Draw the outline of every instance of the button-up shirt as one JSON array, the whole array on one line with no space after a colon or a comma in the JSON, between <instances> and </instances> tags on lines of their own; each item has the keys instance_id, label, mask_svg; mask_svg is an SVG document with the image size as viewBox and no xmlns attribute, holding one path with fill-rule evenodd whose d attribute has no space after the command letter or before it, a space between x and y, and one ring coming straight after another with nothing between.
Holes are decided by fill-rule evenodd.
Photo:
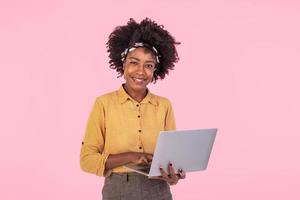
<instances>
[{"instance_id":1,"label":"button-up shirt","mask_svg":"<svg viewBox=\"0 0 300 200\"><path fill-rule=\"evenodd\" d=\"M138 102L128 95L122 85L119 90L97 97L89 117L84 137L81 148L80 159L81 168L87 172L93 173L99 176L109 176L110 172L118 173L127 172L128 170L122 166L114 168L111 170L105 170L105 162L110 154L117 154L127 152L143 152L153 154L154 152L158 136L160 131L174 130L176 129L174 116L171 104L168 99L153 94L148 90L146 97L140 102Z\"/></svg>"}]
</instances>

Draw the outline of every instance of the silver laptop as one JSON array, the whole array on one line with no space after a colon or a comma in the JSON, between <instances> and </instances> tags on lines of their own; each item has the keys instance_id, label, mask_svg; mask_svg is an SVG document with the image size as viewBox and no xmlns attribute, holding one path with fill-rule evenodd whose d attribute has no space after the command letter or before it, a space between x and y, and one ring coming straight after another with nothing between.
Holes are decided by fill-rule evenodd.
<instances>
[{"instance_id":1,"label":"silver laptop","mask_svg":"<svg viewBox=\"0 0 300 200\"><path fill-rule=\"evenodd\" d=\"M159 136L151 164L146 166L147 165L136 165L130 164L123 166L126 168L131 170L145 175L150 177L157 176L162 176L159 169L160 165L168 174L168 165L171 161L176 173L180 168L186 172L205 170L207 167L209 159L212 149L215 138L218 129L214 128L212 129L183 130L179 131L161 131Z\"/></svg>"}]
</instances>

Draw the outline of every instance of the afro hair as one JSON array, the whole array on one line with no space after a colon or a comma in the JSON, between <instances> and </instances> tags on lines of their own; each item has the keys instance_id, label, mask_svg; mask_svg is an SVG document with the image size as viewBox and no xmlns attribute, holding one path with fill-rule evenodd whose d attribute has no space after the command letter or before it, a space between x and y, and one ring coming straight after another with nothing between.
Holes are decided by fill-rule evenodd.
<instances>
[{"instance_id":1,"label":"afro hair","mask_svg":"<svg viewBox=\"0 0 300 200\"><path fill-rule=\"evenodd\" d=\"M170 70L174 70L174 63L178 62L179 58L175 46L181 43L175 41L175 40L170 34L162 25L158 25L153 21L151 19L147 18L138 23L134 19L130 18L126 25L116 27L109 37L107 44L107 51L109 54L110 61L109 59L110 68L115 69L121 77L124 73L123 68L123 64L121 54L124 50L130 46L132 46L136 43L140 42L148 44L156 48L158 52L160 61L157 65L153 75L154 82L159 79L164 79L166 74L168 74Z\"/></svg>"}]
</instances>

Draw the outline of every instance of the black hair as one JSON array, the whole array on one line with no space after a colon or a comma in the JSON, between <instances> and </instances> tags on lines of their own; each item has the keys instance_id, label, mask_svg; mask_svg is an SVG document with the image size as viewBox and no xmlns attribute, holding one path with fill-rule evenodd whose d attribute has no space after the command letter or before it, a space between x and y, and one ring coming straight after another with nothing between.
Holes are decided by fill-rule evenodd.
<instances>
[{"instance_id":1,"label":"black hair","mask_svg":"<svg viewBox=\"0 0 300 200\"><path fill-rule=\"evenodd\" d=\"M168 74L170 70L174 70L174 63L178 62L179 58L175 46L181 43L175 41L174 37L166 30L165 30L163 25L159 25L151 19L146 18L139 23L137 23L134 19L130 18L126 25L116 27L109 37L107 44L107 51L109 54L110 61L109 59L110 68L115 69L121 77L124 74L123 65L121 54L124 50L130 46L132 46L136 43L140 42L148 44L156 48L158 52L159 56L159 62L156 67L157 67L153 74L154 82L158 79L164 79L166 74Z\"/></svg>"}]
</instances>

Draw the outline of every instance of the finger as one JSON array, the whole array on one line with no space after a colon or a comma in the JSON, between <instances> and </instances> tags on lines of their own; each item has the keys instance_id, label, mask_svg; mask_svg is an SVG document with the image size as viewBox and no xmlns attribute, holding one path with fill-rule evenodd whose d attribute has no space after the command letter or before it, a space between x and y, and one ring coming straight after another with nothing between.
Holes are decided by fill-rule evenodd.
<instances>
[{"instance_id":1,"label":"finger","mask_svg":"<svg viewBox=\"0 0 300 200\"><path fill-rule=\"evenodd\" d=\"M167 181L169 178L167 174L163 168L161 166L159 169L163 178L165 178Z\"/></svg>"},{"instance_id":2,"label":"finger","mask_svg":"<svg viewBox=\"0 0 300 200\"><path fill-rule=\"evenodd\" d=\"M184 179L186 177L186 173L181 169L178 170L179 174L179 178L181 179Z\"/></svg>"},{"instance_id":3,"label":"finger","mask_svg":"<svg viewBox=\"0 0 300 200\"><path fill-rule=\"evenodd\" d=\"M149 162L151 162L153 158L153 155L149 154L147 154L146 157Z\"/></svg>"},{"instance_id":4,"label":"finger","mask_svg":"<svg viewBox=\"0 0 300 200\"><path fill-rule=\"evenodd\" d=\"M143 157L143 162L144 164L148 164L148 161L146 157Z\"/></svg>"},{"instance_id":5,"label":"finger","mask_svg":"<svg viewBox=\"0 0 300 200\"><path fill-rule=\"evenodd\" d=\"M172 163L169 163L169 170L171 178L177 177L176 176L175 171L173 166Z\"/></svg>"},{"instance_id":6,"label":"finger","mask_svg":"<svg viewBox=\"0 0 300 200\"><path fill-rule=\"evenodd\" d=\"M138 162L138 164L147 164L147 159L143 156L141 157L140 158Z\"/></svg>"},{"instance_id":7,"label":"finger","mask_svg":"<svg viewBox=\"0 0 300 200\"><path fill-rule=\"evenodd\" d=\"M178 177L176 175L171 177L169 176L168 175L163 168L160 167L160 169L163 179L167 182L168 182L169 185L173 185L177 184L178 180Z\"/></svg>"}]
</instances>

